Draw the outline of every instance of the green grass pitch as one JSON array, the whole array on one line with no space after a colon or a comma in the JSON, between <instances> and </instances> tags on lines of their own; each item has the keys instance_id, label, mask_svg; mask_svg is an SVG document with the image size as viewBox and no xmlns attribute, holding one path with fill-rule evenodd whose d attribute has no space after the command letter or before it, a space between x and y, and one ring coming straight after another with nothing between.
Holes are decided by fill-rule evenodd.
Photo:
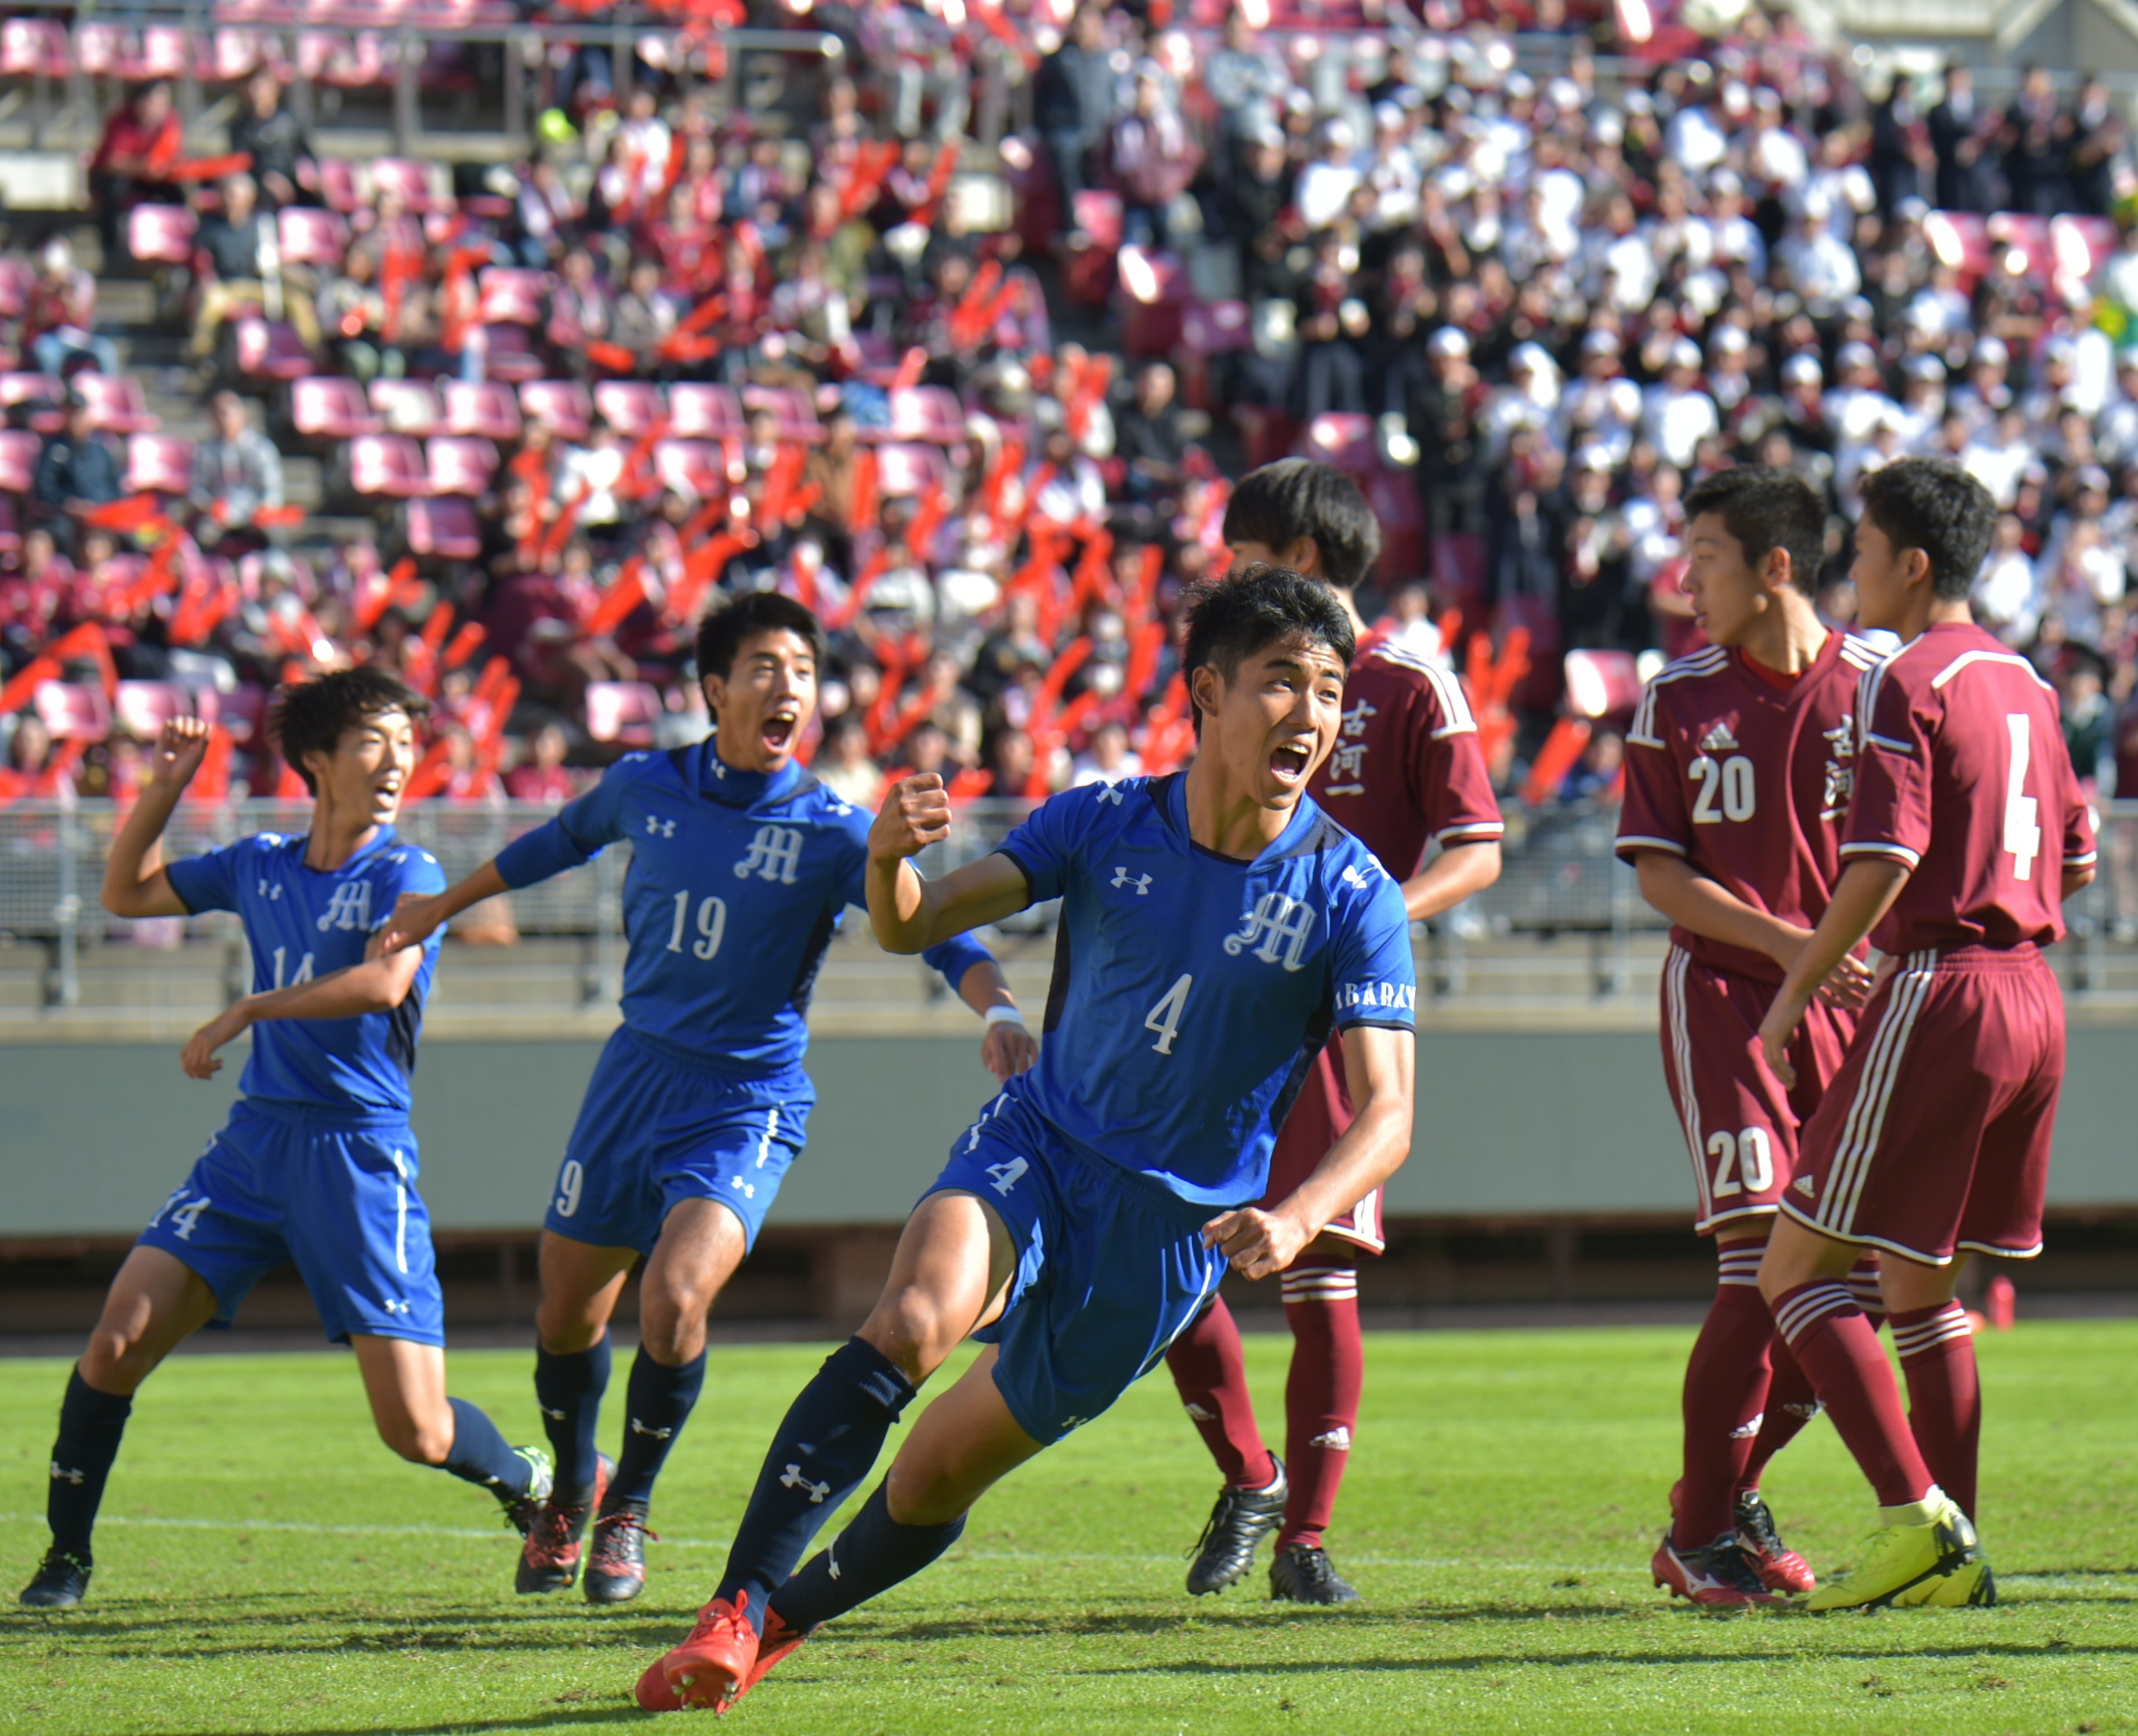
<instances>
[{"instance_id":1,"label":"green grass pitch","mask_svg":"<svg viewBox=\"0 0 2138 1736\"><path fill-rule=\"evenodd\" d=\"M1796 1612L1708 1616L1666 1605L1645 1574L1672 1472L1685 1331L1633 1329L1374 1337L1357 1456L1330 1542L1368 1601L1353 1613L1303 1612L1267 1602L1260 1575L1220 1598L1189 1600L1183 1563L1213 1495L1213 1475L1162 1376L993 1493L944 1563L833 1628L781 1669L724 1727L746 1733L1431 1732L2072 1732L2138 1730L2138 1323L2027 1325L1981 1346L1988 1400L1983 1529L2008 1601L2002 1608L1813 1617ZM706 1593L769 1430L822 1347L716 1349L704 1401L662 1487L647 1597L619 1612L511 1594L512 1545L486 1496L395 1461L372 1440L353 1363L344 1354L179 1358L145 1390L111 1487L90 1604L68 1617L32 1617L11 1602L41 1547L45 1466L62 1363L0 1362L0 1509L9 1598L0 1620L0 1731L83 1733L562 1731L639 1721L629 1690ZM1769 1495L1787 1535L1822 1569L1847 1563L1870 1516L1869 1495L1823 1421L1770 1474ZM516 1439L535 1433L526 1355L488 1353L452 1357L453 1390L489 1407ZM1285 1339L1250 1339L1264 1422L1278 1426Z\"/></svg>"}]
</instances>

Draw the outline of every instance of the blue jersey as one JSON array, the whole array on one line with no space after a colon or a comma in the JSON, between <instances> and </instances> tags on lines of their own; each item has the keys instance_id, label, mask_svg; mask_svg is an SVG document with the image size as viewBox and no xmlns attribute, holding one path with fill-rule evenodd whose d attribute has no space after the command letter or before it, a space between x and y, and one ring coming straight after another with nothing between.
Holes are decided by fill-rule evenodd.
<instances>
[{"instance_id":1,"label":"blue jersey","mask_svg":"<svg viewBox=\"0 0 2138 1736\"><path fill-rule=\"evenodd\" d=\"M864 903L868 817L793 764L770 778L726 766L708 741L670 753L629 754L609 768L599 785L499 853L495 866L510 886L525 885L588 861L608 844L628 838L633 850L623 898L627 944L622 1005L626 1026L657 1046L719 1070L759 1078L798 1069L808 1041L805 1016L824 954L848 905ZM971 965L990 956L979 943L961 937L925 955L955 989Z\"/></svg>"},{"instance_id":2,"label":"blue jersey","mask_svg":"<svg viewBox=\"0 0 2138 1736\"><path fill-rule=\"evenodd\" d=\"M1304 796L1282 835L1251 862L1223 857L1192 842L1183 776L1087 786L1052 797L1011 834L1000 849L1024 871L1033 901L1062 897L1057 958L1038 1064L1008 1088L1084 1153L1141 1174L1189 1202L1228 1208L1262 1197L1275 1138L1312 1058L1332 1031L1364 1024L1413 1029L1416 979L1403 895L1370 851Z\"/></svg>"},{"instance_id":3,"label":"blue jersey","mask_svg":"<svg viewBox=\"0 0 2138 1736\"><path fill-rule=\"evenodd\" d=\"M385 828L339 868L322 872L305 866L306 836L261 833L198 857L171 862L166 870L173 891L190 911L231 910L241 916L252 957L254 993L294 985L363 962L367 944L403 893L429 895L444 890L446 878L436 858ZM368 1113L408 1113L417 1038L442 935L426 944L415 982L403 1003L390 1011L337 1019L278 1019L256 1024L241 1088L247 1098Z\"/></svg>"}]
</instances>

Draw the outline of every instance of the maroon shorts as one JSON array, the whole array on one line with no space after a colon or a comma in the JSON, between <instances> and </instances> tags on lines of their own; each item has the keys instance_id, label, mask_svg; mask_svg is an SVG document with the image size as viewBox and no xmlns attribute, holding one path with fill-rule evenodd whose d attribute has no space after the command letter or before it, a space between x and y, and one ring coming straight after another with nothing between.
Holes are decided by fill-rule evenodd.
<instances>
[{"instance_id":1,"label":"maroon shorts","mask_svg":"<svg viewBox=\"0 0 2138 1736\"><path fill-rule=\"evenodd\" d=\"M1871 1244L1927 1264L1947 1265L1960 1248L2022 1258L2038 1253L2054 1115L2065 1065L2065 1023L2060 987L2049 966L2032 945L2010 949L1976 947L1910 954L1874 996L1840 1073L1804 1130L1800 1173L1783 1200L1783 1210L1812 1229L1838 1241Z\"/></svg>"},{"instance_id":2,"label":"maroon shorts","mask_svg":"<svg viewBox=\"0 0 2138 1736\"><path fill-rule=\"evenodd\" d=\"M1682 948L1672 947L1662 977L1662 1043L1666 1079L1686 1139L1697 1192L1696 1232L1709 1235L1735 1221L1771 1217L1798 1168L1799 1131L1841 1067L1854 1023L1853 1016L1815 1002L1793 1039L1791 1055L1798 1084L1784 1090L1760 1055L1758 1032L1779 986L1700 963Z\"/></svg>"},{"instance_id":3,"label":"maroon shorts","mask_svg":"<svg viewBox=\"0 0 2138 1736\"><path fill-rule=\"evenodd\" d=\"M1351 1125L1355 1114L1343 1078L1341 1040L1332 1038L1316 1057L1279 1135L1273 1152L1268 1188L1262 1204L1266 1209L1282 1201L1309 1178L1334 1144ZM1380 1190L1377 1187L1345 1213L1328 1223L1324 1231L1378 1255L1386 1248Z\"/></svg>"}]
</instances>

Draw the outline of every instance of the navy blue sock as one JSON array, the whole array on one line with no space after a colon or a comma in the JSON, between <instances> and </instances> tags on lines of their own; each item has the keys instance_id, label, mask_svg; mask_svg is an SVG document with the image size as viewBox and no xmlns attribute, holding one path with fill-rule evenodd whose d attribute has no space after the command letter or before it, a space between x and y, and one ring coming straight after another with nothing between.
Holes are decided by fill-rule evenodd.
<instances>
[{"instance_id":1,"label":"navy blue sock","mask_svg":"<svg viewBox=\"0 0 2138 1736\"><path fill-rule=\"evenodd\" d=\"M940 1557L965 1530L965 1514L937 1526L910 1526L895 1522L887 1511L886 1482L880 1483L860 1511L827 1548L813 1558L772 1595L771 1604L790 1630L806 1631L844 1613L923 1570Z\"/></svg>"},{"instance_id":2,"label":"navy blue sock","mask_svg":"<svg viewBox=\"0 0 2138 1736\"><path fill-rule=\"evenodd\" d=\"M600 1405L611 1373L611 1346L606 1329L596 1343L583 1352L559 1354L538 1347L534 1378L535 1393L554 1460L555 1486L559 1499L568 1504L583 1504L597 1477L597 1429Z\"/></svg>"},{"instance_id":3,"label":"navy blue sock","mask_svg":"<svg viewBox=\"0 0 2138 1736\"><path fill-rule=\"evenodd\" d=\"M65 1393L51 1460L47 1512L54 1548L89 1563L92 1530L111 1466L119 1450L132 1404L132 1397L106 1394L88 1386L77 1368L71 1372Z\"/></svg>"},{"instance_id":4,"label":"navy blue sock","mask_svg":"<svg viewBox=\"0 0 2138 1736\"><path fill-rule=\"evenodd\" d=\"M672 1367L657 1362L642 1345L634 1362L627 1387L626 1435L615 1475L603 1505L610 1512L628 1504L643 1511L650 1504L656 1479L700 1393L706 1367L706 1353L703 1350L690 1362Z\"/></svg>"},{"instance_id":5,"label":"navy blue sock","mask_svg":"<svg viewBox=\"0 0 2138 1736\"><path fill-rule=\"evenodd\" d=\"M863 1340L854 1337L831 1355L793 1403L777 1432L733 1543L717 1596L728 1598L748 1593L747 1617L760 1631L769 1595L788 1580L819 1529L869 1473L889 1431L915 1390L897 1366Z\"/></svg>"},{"instance_id":6,"label":"navy blue sock","mask_svg":"<svg viewBox=\"0 0 2138 1736\"><path fill-rule=\"evenodd\" d=\"M455 1438L442 1468L456 1476L488 1489L502 1501L528 1494L533 1483L534 1466L529 1459L512 1448L485 1412L464 1399L447 1398L455 1421Z\"/></svg>"}]
</instances>

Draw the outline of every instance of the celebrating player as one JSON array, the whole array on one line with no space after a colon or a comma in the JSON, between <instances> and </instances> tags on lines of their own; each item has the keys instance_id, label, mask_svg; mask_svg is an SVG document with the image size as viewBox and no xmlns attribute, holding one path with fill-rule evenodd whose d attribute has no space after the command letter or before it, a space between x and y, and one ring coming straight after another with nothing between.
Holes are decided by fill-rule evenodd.
<instances>
[{"instance_id":1,"label":"celebrating player","mask_svg":"<svg viewBox=\"0 0 2138 1736\"><path fill-rule=\"evenodd\" d=\"M1711 645L1666 668L1649 686L1628 739L1627 785L1618 850L1636 866L1643 897L1674 924L1662 983L1663 1070L1691 1156L1698 1205L1695 1229L1717 1246L1719 1286L1689 1361L1683 1392L1684 1463L1669 1530L1652 1563L1657 1583L1701 1605L1740 1606L1813 1587L1809 1568L1782 1544L1757 1487L1766 1458L1815 1411L1808 1382L1774 1343L1774 1324L1757 1288L1758 1267L1778 1202L1795 1172L1799 1130L1839 1065L1870 972L1852 956L1840 962L1829 1000L1813 1005L1791 1048L1795 1083L1788 1088L1758 1059L1755 1038L1775 991L1823 912L1839 868L1839 829L1852 778L1855 683L1880 654L1868 641L1827 629L1811 602L1823 553L1825 509L1813 489L1791 472L1745 467L1710 476L1687 496L1687 594ZM1875 1269L1859 1276L1875 1301Z\"/></svg>"},{"instance_id":2,"label":"celebrating player","mask_svg":"<svg viewBox=\"0 0 2138 1736\"><path fill-rule=\"evenodd\" d=\"M1057 895L1064 900L1046 1041L1036 1068L990 1102L909 1221L877 1309L800 1394L775 1435L716 1592L689 1637L641 1677L638 1699L649 1709L729 1704L816 1628L925 1568L958 1538L974 1502L1003 1475L1106 1409L1203 1309L1228 1263L1252 1278L1285 1270L1331 1219L1382 1183L1405 1157L1410 1137L1415 993L1401 890L1305 792L1338 736L1353 630L1327 587L1292 572L1252 567L1206 588L1193 602L1183 656L1201 746L1185 774L1088 786L1052 798L983 861L928 882L906 861L947 832L950 811L938 778L910 778L894 788L870 833L869 909L880 940L905 953ZM1262 1208L1276 1127L1330 1026L1340 1031L1355 1119L1289 1198ZM821 1524L862 1481L898 1415L960 1340L976 1330L989 1348L923 1415L884 1480L831 1546L793 1572Z\"/></svg>"},{"instance_id":3,"label":"celebrating player","mask_svg":"<svg viewBox=\"0 0 2138 1736\"><path fill-rule=\"evenodd\" d=\"M1322 1546L1356 1428L1364 1363L1357 1305L1356 1258L1384 1249L1378 1189L1336 1216L1281 1276L1281 1300L1295 1343L1286 1383L1286 1454L1281 1461L1264 1447L1247 1389L1238 1325L1220 1297L1173 1343L1166 1359L1182 1398L1225 1478L1186 1580L1191 1594L1219 1592L1247 1573L1261 1539L1280 1524L1269 1577L1272 1597L1325 1605L1356 1600ZM1386 644L1362 654L1350 671L1336 745L1310 783L1311 796L1371 850L1387 872L1400 879L1408 914L1414 922L1442 912L1497 879L1503 826L1465 695L1452 671ZM1379 529L1357 484L1331 467L1296 458L1270 464L1242 478L1228 501L1223 534L1236 563L1280 565L1328 582L1358 635L1365 632L1352 596L1379 553ZM1264 1207L1274 1207L1303 1183L1352 1120L1337 1044L1317 1053L1276 1143ZM1421 868L1428 842L1439 849Z\"/></svg>"},{"instance_id":4,"label":"celebrating player","mask_svg":"<svg viewBox=\"0 0 2138 1736\"><path fill-rule=\"evenodd\" d=\"M1974 624L1967 599L1994 534L1996 508L1982 484L1950 463L1908 459L1867 478L1852 572L1862 621L1896 632L1904 646L1864 676L1858 700L1857 775L1841 852L1846 865L1826 911L1776 993L1759 1031L1766 1062L1789 1085L1796 1034L1818 987L1867 935L1900 967L1882 982L1803 1138L1799 1172L1788 1189L1759 1275L1778 1326L1878 1496L1880 1524L1852 1574L1820 1587L1809 1607L1990 1603L1995 1586L1973 1524L1980 1396L1969 1325L1954 1293L1963 1250L2022 1258L2038 1253L2053 1123L2065 1062L2065 1026L2059 985L2038 948L2062 936L2062 902L2094 876L2092 826L2062 741L2057 696L2028 663ZM1871 1326L1841 1278L1864 1245L1883 1249L1882 1294L1909 1386L1909 1414Z\"/></svg>"},{"instance_id":5,"label":"celebrating player","mask_svg":"<svg viewBox=\"0 0 2138 1736\"><path fill-rule=\"evenodd\" d=\"M623 906L627 939L621 1026L605 1046L564 1154L542 1235L535 1390L556 1458L556 1487L530 1532L515 1579L523 1594L568 1588L579 1575L583 1533L593 1516L583 1591L594 1603L626 1602L643 1588L645 1525L657 1477L701 1392L709 1310L755 1240L788 1169L801 1151L815 1089L803 1068L809 999L825 951L847 905L862 901L869 821L797 764L794 752L814 711L824 636L805 607L775 593L747 593L705 617L696 655L716 731L707 741L667 753L626 755L598 786L447 891L403 905L386 936L388 948L412 945L480 900L550 877L627 838L633 847ZM977 941L948 938L925 956L986 1022L982 1058L1000 1080L1027 1066L1036 1051L995 962ZM628 1381L625 1443L613 1464L595 1449L599 1406L611 1373L608 1324L630 1270L642 1259L641 1345Z\"/></svg>"},{"instance_id":6,"label":"celebrating player","mask_svg":"<svg viewBox=\"0 0 2138 1736\"><path fill-rule=\"evenodd\" d=\"M380 1436L404 1459L444 1469L491 1490L523 1532L551 1485L549 1458L539 1447L511 1448L481 1411L445 1392L442 1300L409 1124L410 1077L437 947L386 958L374 938L399 895L436 890L444 876L432 856L398 840L393 824L414 760L414 729L427 704L386 673L359 666L286 690L274 719L282 752L316 798L310 831L300 838L261 833L202 856L163 864L160 836L209 744L207 725L188 718L164 725L147 784L112 845L101 899L112 914L137 919L232 909L242 917L254 966L254 989L196 1032L181 1057L188 1075L207 1080L222 1068L217 1051L251 1028L253 1046L231 1116L129 1253L67 1387L51 1460L50 1548L20 1601L45 1609L75 1607L89 1585L93 1524L138 1387L180 1342L205 1324L227 1325L257 1278L286 1260L295 1263L332 1340L352 1344Z\"/></svg>"}]
</instances>

